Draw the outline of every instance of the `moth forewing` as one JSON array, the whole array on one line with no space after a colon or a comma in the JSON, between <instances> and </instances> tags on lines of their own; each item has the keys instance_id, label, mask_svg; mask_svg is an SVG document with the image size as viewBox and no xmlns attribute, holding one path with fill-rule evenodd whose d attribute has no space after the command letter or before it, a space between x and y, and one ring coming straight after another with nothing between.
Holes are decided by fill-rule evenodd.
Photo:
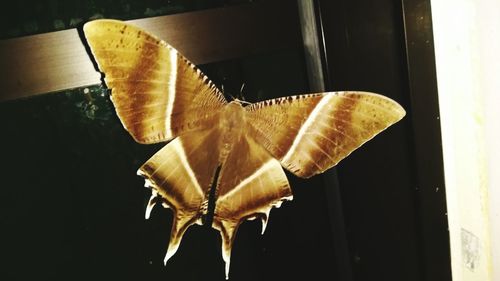
<instances>
[{"instance_id":1,"label":"moth forewing","mask_svg":"<svg viewBox=\"0 0 500 281\"><path fill-rule=\"evenodd\" d=\"M302 95L262 102L249 107L249 123L257 141L263 144L268 151L275 157L280 160L282 165L291 172L300 177L307 178L322 172L334 166L361 145L388 127L401 119L405 114L404 109L394 101L379 94L364 92L331 92L309 95Z\"/></svg>"}]
</instances>

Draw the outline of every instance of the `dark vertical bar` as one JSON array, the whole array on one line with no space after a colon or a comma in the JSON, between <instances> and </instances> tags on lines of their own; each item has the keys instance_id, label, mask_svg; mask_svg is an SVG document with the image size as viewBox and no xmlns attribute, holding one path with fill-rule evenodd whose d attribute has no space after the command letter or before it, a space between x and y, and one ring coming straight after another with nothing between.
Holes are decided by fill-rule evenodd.
<instances>
[{"instance_id":1,"label":"dark vertical bar","mask_svg":"<svg viewBox=\"0 0 500 281\"><path fill-rule=\"evenodd\" d=\"M325 64L326 62L323 43L324 43L320 14L318 12L320 8L318 1L304 1L298 0L298 8L301 27L309 86L311 92L321 92L325 91L325 80L328 76L325 75ZM337 269L337 276L333 279L341 281L352 281L352 274L347 241L342 206L342 202L340 194L337 173L336 169L331 169L323 174L324 189L328 205L329 216L335 255L335 265Z\"/></svg>"},{"instance_id":2,"label":"dark vertical bar","mask_svg":"<svg viewBox=\"0 0 500 281\"><path fill-rule=\"evenodd\" d=\"M449 238L444 178L438 98L432 24L430 0L402 0L402 8L406 48L406 58L411 106L411 112L416 160L417 202L419 217L421 239L423 243L421 250L421 263L423 264L425 280L451 280L451 267Z\"/></svg>"},{"instance_id":3,"label":"dark vertical bar","mask_svg":"<svg viewBox=\"0 0 500 281\"><path fill-rule=\"evenodd\" d=\"M408 114L404 119L366 144L340 163L337 168L350 253L354 280L371 280L375 279L390 280L450 280L449 246L445 213L446 205L444 200L441 144L435 83L434 57L432 51L432 28L429 23L430 8L424 18L424 22L409 28L404 26L410 13L415 20L423 16L415 14L415 8L425 12L428 1L409 0L413 9L402 9L402 2L390 0L371 1L355 0L318 0L321 4L322 29L324 36L325 56L328 62L327 71L332 86L326 90L363 90L377 92L396 100L407 110Z\"/></svg>"},{"instance_id":4,"label":"dark vertical bar","mask_svg":"<svg viewBox=\"0 0 500 281\"><path fill-rule=\"evenodd\" d=\"M313 91L321 92L325 90L324 76L323 71L323 64L321 55L322 51L322 34L319 33L317 22L316 7L315 2L311 1L302 1L298 0L298 7L304 50L305 58L310 90Z\"/></svg>"}]
</instances>

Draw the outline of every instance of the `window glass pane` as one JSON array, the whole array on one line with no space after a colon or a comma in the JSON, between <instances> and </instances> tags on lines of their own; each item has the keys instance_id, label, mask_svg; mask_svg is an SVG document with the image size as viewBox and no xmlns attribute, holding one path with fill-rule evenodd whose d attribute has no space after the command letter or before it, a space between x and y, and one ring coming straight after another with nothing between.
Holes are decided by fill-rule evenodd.
<instances>
[{"instance_id":1,"label":"window glass pane","mask_svg":"<svg viewBox=\"0 0 500 281\"><path fill-rule=\"evenodd\" d=\"M104 278L123 279L167 278L171 280L219 280L224 277L224 267L220 249L220 237L217 231L206 226L194 226L188 230L177 253L165 268L162 263L168 241L172 219L171 211L156 206L149 221L144 220L145 205L150 195L150 190L143 188L144 180L136 175L137 169L165 144L147 145L136 144L122 127L109 98L109 91L100 85L69 90L0 103L0 127L2 134L0 144L3 166L0 181L2 198L7 198L7 225L2 227L6 241L11 241L5 252L10 260L12 272L27 278L36 272L56 277L62 276L85 280L93 279L98 274ZM272 211L265 235L260 235L261 228L260 221L246 222L240 227L233 250L230 275L232 280L266 280L298 277L320 279L326 274L331 276L334 255L328 213L328 203L324 193L322 177L300 180L288 173L295 199ZM270 98L308 92L302 49L286 49L268 53L199 66L224 92L228 98L234 97L252 102ZM31 271L23 270L25 263L21 259L30 264Z\"/></svg>"},{"instance_id":2,"label":"window glass pane","mask_svg":"<svg viewBox=\"0 0 500 281\"><path fill-rule=\"evenodd\" d=\"M142 280L148 278L167 280L221 280L224 276L220 234L209 226L192 226L185 235L179 250L165 268L163 262L172 223L172 212L156 206L149 221L144 219L145 206L150 196L150 190L143 187L144 179L136 175L137 169L165 144L147 145L136 144L120 123L109 97L109 90L101 85L89 86L0 103L0 154L2 158L0 198L5 198L2 226L4 241L8 242L3 253L7 258L8 279L66 279L75 280L109 279ZM322 279L326 276L335 276L335 258L328 201L325 191L329 182L321 176L302 181L287 172L294 194L293 202L285 202L282 208L272 210L265 235L260 235L261 227L260 221L245 222L239 228L232 254L230 280ZM32 3L26 0L18 0L10 9L2 9L7 15L2 20L1 39L74 28L93 18L113 18L125 20L180 13L226 6L260 2L255 0L198 0L188 1L172 0L124 1L54 0ZM229 100L236 98L252 102L289 95L308 93L308 87L302 48L294 47L198 66L221 89Z\"/></svg>"},{"instance_id":3,"label":"window glass pane","mask_svg":"<svg viewBox=\"0 0 500 281\"><path fill-rule=\"evenodd\" d=\"M0 39L16 37L67 29L76 27L91 19L106 18L110 18L126 20L173 14L247 3L260 2L253 0L108 0L104 1L100 0L44 0L40 1L20 0L14 1L3 1L0 5L1 14L0 21Z\"/></svg>"}]
</instances>

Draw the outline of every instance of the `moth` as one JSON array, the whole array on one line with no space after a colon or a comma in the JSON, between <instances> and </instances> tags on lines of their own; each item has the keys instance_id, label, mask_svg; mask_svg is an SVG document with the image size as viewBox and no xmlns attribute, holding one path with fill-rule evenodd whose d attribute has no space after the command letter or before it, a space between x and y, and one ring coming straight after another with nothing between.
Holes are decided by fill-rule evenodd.
<instances>
[{"instance_id":1,"label":"moth","mask_svg":"<svg viewBox=\"0 0 500 281\"><path fill-rule=\"evenodd\" d=\"M271 209L280 206L283 201L292 199L292 192L283 168L302 178L309 178L334 166L358 147L403 117L406 112L397 102L378 94L365 92L330 92L290 96L249 104L236 99L228 102L221 92L197 67L164 41L141 29L118 20L96 20L84 24L84 34L99 69L104 75L104 82L111 91L111 100L124 127L139 144L151 144L162 142L168 143L139 168L138 175L145 177L145 186L153 191L146 209L146 220L156 202L172 209L174 217L165 263L175 254L188 227L203 223L202 218L208 214L210 195L214 191L215 205L211 226L220 232L222 240L222 254L228 279L231 249L239 225L245 220L260 219L264 233Z\"/></svg>"}]
</instances>

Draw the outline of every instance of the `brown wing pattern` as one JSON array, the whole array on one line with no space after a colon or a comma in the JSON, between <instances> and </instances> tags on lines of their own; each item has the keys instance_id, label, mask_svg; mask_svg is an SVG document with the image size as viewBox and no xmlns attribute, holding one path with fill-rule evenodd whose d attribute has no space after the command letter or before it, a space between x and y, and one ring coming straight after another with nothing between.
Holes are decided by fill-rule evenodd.
<instances>
[{"instance_id":1,"label":"brown wing pattern","mask_svg":"<svg viewBox=\"0 0 500 281\"><path fill-rule=\"evenodd\" d=\"M242 136L234 145L226 160L222 165L217 188L217 197L212 227L220 231L222 239L222 250L223 258L226 264L226 278L228 278L231 248L239 225L245 220L260 218L262 222L262 234L265 229L271 208L280 206L282 201L292 199L292 193L286 176L279 162L270 155L265 149L250 138Z\"/></svg>"},{"instance_id":2,"label":"brown wing pattern","mask_svg":"<svg viewBox=\"0 0 500 281\"><path fill-rule=\"evenodd\" d=\"M198 69L168 44L152 35L138 28L120 21L112 20L95 20L84 25L84 33L101 72L105 73L105 82L112 91L112 100L118 115L124 126L138 143L155 143L168 140L187 131L210 127L213 122L213 113L222 107L226 102L222 95L208 78Z\"/></svg>"},{"instance_id":3,"label":"brown wing pattern","mask_svg":"<svg viewBox=\"0 0 500 281\"><path fill-rule=\"evenodd\" d=\"M147 219L154 204L161 201L164 206L173 209L174 217L168 249L165 258L165 262L174 255L178 248L183 235L187 228L196 223L201 225L201 216L207 213L208 199L209 190L213 180L215 172L219 163L219 147L212 145L219 142L220 132L216 129L191 132L188 137L184 136L177 137L158 152L139 169L138 174L146 178L146 187L152 188L153 192L145 214Z\"/></svg>"},{"instance_id":4,"label":"brown wing pattern","mask_svg":"<svg viewBox=\"0 0 500 281\"><path fill-rule=\"evenodd\" d=\"M262 219L264 233L271 208L280 206L283 201L292 199L292 193L282 166L299 176L307 178L331 168L361 145L403 117L406 113L397 103L381 95L363 92L332 92L280 98L261 102L242 108L238 100L228 105L219 90L196 67L165 42L140 29L120 21L110 20L95 20L84 25L85 36L108 86L112 91L111 98L121 122L138 143L151 143L172 140L141 167L137 173L146 179L146 187L152 188L152 195L145 213L148 219L154 204L159 203L173 210L174 217L169 244L164 262L175 254L186 231L192 224L201 224L201 217L207 213L210 189L218 166L222 165L217 183L212 227L220 232L222 239L222 252L228 278L231 250L238 227L245 220Z\"/></svg>"},{"instance_id":5,"label":"brown wing pattern","mask_svg":"<svg viewBox=\"0 0 500 281\"><path fill-rule=\"evenodd\" d=\"M401 106L392 100L378 94L363 92L331 92L327 93L280 98L253 104L247 107L251 134L260 143L286 168L298 176L307 178L331 168L361 145L403 117L406 113Z\"/></svg>"}]
</instances>

